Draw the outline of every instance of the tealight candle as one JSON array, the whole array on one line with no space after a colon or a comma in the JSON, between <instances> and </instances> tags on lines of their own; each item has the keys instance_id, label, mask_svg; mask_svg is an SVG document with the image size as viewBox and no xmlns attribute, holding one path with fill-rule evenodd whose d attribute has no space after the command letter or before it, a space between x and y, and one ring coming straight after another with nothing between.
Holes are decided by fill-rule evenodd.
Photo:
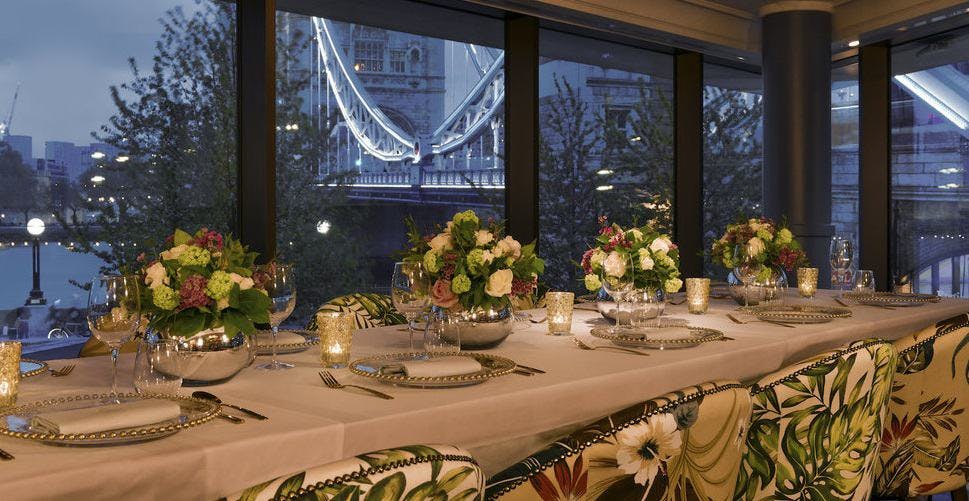
<instances>
[{"instance_id":1,"label":"tealight candle","mask_svg":"<svg viewBox=\"0 0 969 501\"><path fill-rule=\"evenodd\" d=\"M702 314L706 312L709 306L710 289L711 281L709 278L687 278L685 282L686 286L686 300L689 312L693 314Z\"/></svg>"},{"instance_id":2,"label":"tealight candle","mask_svg":"<svg viewBox=\"0 0 969 501\"><path fill-rule=\"evenodd\" d=\"M318 335L319 333L320 356L321 364L328 368L342 368L348 366L352 339L352 332L355 327L353 315L340 312L325 311L316 313Z\"/></svg>"},{"instance_id":3,"label":"tealight candle","mask_svg":"<svg viewBox=\"0 0 969 501\"><path fill-rule=\"evenodd\" d=\"M815 295L817 288L819 272L818 268L804 268L802 267L797 269L797 280L799 293L802 297L811 298Z\"/></svg>"},{"instance_id":4,"label":"tealight candle","mask_svg":"<svg viewBox=\"0 0 969 501\"><path fill-rule=\"evenodd\" d=\"M548 292L546 295L546 303L548 331L548 335L564 335L569 334L571 330L574 298L574 293L570 292Z\"/></svg>"},{"instance_id":5,"label":"tealight candle","mask_svg":"<svg viewBox=\"0 0 969 501\"><path fill-rule=\"evenodd\" d=\"M0 407L12 405L16 403L20 376L21 342L17 341L11 342L0 342Z\"/></svg>"}]
</instances>

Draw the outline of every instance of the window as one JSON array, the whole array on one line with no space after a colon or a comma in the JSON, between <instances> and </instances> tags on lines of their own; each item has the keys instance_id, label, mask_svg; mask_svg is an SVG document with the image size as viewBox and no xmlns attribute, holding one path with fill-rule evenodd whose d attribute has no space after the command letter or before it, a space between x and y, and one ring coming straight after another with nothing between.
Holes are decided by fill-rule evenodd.
<instances>
[{"instance_id":1,"label":"window","mask_svg":"<svg viewBox=\"0 0 969 501\"><path fill-rule=\"evenodd\" d=\"M763 119L762 76L715 64L704 64L703 114L704 139L703 152L703 240L705 249L710 249L713 242L724 232L727 225L742 216L749 217L762 215ZM704 262L705 274L716 279L723 279L726 272L714 266L706 256Z\"/></svg>"},{"instance_id":2,"label":"window","mask_svg":"<svg viewBox=\"0 0 969 501\"><path fill-rule=\"evenodd\" d=\"M832 222L836 234L850 238L858 250L859 184L859 117L858 62L834 67L832 75L831 110L832 128L832 150L831 154L832 174ZM855 251L854 259L856 270L859 252Z\"/></svg>"},{"instance_id":3,"label":"window","mask_svg":"<svg viewBox=\"0 0 969 501\"><path fill-rule=\"evenodd\" d=\"M165 0L154 2L106 0L97 9L70 1L21 4L5 11L4 68L0 73L0 108L7 111L21 81L14 121L0 133L0 271L0 338L21 338L26 354L46 351L54 356L71 356L86 339L85 311L88 294L80 287L100 272L137 268L139 253L151 254L177 226L192 232L202 226L229 232L236 213L235 30L233 4L210 0ZM47 225L37 241L40 251L40 298L25 306L32 284L31 245L24 222L39 217ZM135 60L137 73L127 59Z\"/></svg>"},{"instance_id":4,"label":"window","mask_svg":"<svg viewBox=\"0 0 969 501\"><path fill-rule=\"evenodd\" d=\"M891 97L892 237L892 263L894 279L899 282L911 282L916 292L936 292L943 295L965 295L969 290L969 271L965 266L969 248L969 135L969 61L964 48L969 41L969 33L963 31L946 37L918 40L892 49L892 65L894 73Z\"/></svg>"},{"instance_id":5,"label":"window","mask_svg":"<svg viewBox=\"0 0 969 501\"><path fill-rule=\"evenodd\" d=\"M551 289L586 292L581 281L583 274L577 264L597 233L599 215L624 226L653 222L666 231L672 231L673 156L672 99L673 60L671 56L628 46L605 42L544 29L540 34L539 106L540 152L539 172L540 250L546 261L544 280Z\"/></svg>"},{"instance_id":6,"label":"window","mask_svg":"<svg viewBox=\"0 0 969 501\"><path fill-rule=\"evenodd\" d=\"M503 84L502 50L493 40L461 38L460 33L435 31L450 28L451 11L434 8L419 25L428 31L419 33L394 29L396 19L355 19L356 25L331 19L279 12L276 29L290 35L287 44L277 44L277 241L280 259L296 263L300 301L290 323L303 325L319 304L338 295L354 292L388 292L395 256L406 244L404 218L410 216L427 233L462 210L473 209L482 217L504 218L503 112L500 89ZM358 75L354 68L342 67L334 52L352 45L360 73L382 71L384 46L404 48L390 52L391 73ZM501 21L475 17L473 24L485 23L499 39L503 30ZM412 69L419 63L425 69L417 75ZM409 29L412 23L398 23Z\"/></svg>"}]
</instances>

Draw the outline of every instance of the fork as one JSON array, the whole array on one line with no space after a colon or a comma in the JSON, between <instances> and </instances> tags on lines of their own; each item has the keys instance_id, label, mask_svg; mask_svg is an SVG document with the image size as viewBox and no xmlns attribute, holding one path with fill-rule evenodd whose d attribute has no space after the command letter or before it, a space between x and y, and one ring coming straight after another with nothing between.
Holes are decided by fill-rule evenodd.
<instances>
[{"instance_id":1,"label":"fork","mask_svg":"<svg viewBox=\"0 0 969 501\"><path fill-rule=\"evenodd\" d=\"M628 348L624 348L616 346L601 346L588 344L573 336L572 339L575 344L581 349L586 350L609 349L642 356L649 356L649 354L644 352Z\"/></svg>"},{"instance_id":2,"label":"fork","mask_svg":"<svg viewBox=\"0 0 969 501\"><path fill-rule=\"evenodd\" d=\"M0 460L9 461L15 459L13 455L2 449L0 449Z\"/></svg>"},{"instance_id":3,"label":"fork","mask_svg":"<svg viewBox=\"0 0 969 501\"><path fill-rule=\"evenodd\" d=\"M345 385L338 382L333 375L326 371L321 371L319 374L324 384L331 389L337 389L356 388L367 392L377 397L390 400L395 397L386 394L363 386L353 385Z\"/></svg>"},{"instance_id":4,"label":"fork","mask_svg":"<svg viewBox=\"0 0 969 501\"><path fill-rule=\"evenodd\" d=\"M726 316L732 321L738 324L745 324L751 322L763 322L789 328L796 328L795 326L790 324L774 320L760 319L751 320L747 321L743 321L739 319L732 314L727 312Z\"/></svg>"},{"instance_id":5,"label":"fork","mask_svg":"<svg viewBox=\"0 0 969 501\"><path fill-rule=\"evenodd\" d=\"M71 364L59 369L49 369L52 376L57 377L61 377L69 375L75 368L75 364Z\"/></svg>"}]
</instances>

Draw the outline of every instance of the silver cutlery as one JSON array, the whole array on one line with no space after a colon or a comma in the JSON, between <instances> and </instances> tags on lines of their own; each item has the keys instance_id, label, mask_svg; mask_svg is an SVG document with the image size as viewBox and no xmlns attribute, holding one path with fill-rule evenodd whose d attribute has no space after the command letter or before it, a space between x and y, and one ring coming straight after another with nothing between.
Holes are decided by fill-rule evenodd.
<instances>
[{"instance_id":1,"label":"silver cutlery","mask_svg":"<svg viewBox=\"0 0 969 501\"><path fill-rule=\"evenodd\" d=\"M544 317L540 319L529 318L528 320L532 323L539 324L544 323L547 319L547 317Z\"/></svg>"},{"instance_id":2,"label":"silver cutlery","mask_svg":"<svg viewBox=\"0 0 969 501\"><path fill-rule=\"evenodd\" d=\"M378 391L363 386L355 385L347 385L339 383L332 374L327 371L321 371L319 375L323 382L328 388L335 389L339 389L356 388L367 392L374 396L389 400L394 398L394 397Z\"/></svg>"},{"instance_id":3,"label":"silver cutlery","mask_svg":"<svg viewBox=\"0 0 969 501\"><path fill-rule=\"evenodd\" d=\"M0 460L9 461L15 459L13 455L2 449L0 449Z\"/></svg>"},{"instance_id":4,"label":"silver cutlery","mask_svg":"<svg viewBox=\"0 0 969 501\"><path fill-rule=\"evenodd\" d=\"M774 320L760 319L756 319L747 321L743 321L739 319L732 314L727 312L726 316L732 321L738 324L742 325L751 322L762 322L785 327L790 328L796 328L795 326L790 324Z\"/></svg>"},{"instance_id":5,"label":"silver cutlery","mask_svg":"<svg viewBox=\"0 0 969 501\"><path fill-rule=\"evenodd\" d=\"M53 377L63 377L68 375L75 369L75 364L71 364L59 369L48 369Z\"/></svg>"},{"instance_id":6,"label":"silver cutlery","mask_svg":"<svg viewBox=\"0 0 969 501\"><path fill-rule=\"evenodd\" d=\"M240 411L250 416L260 420L267 420L268 417L246 408L223 402L220 398L213 394L203 391L196 391L191 394L195 398L211 401Z\"/></svg>"},{"instance_id":7,"label":"silver cutlery","mask_svg":"<svg viewBox=\"0 0 969 501\"><path fill-rule=\"evenodd\" d=\"M609 349L642 356L649 356L649 354L644 352L633 349L614 346L591 345L582 341L576 337L572 337L573 342L581 349L588 350Z\"/></svg>"},{"instance_id":8,"label":"silver cutlery","mask_svg":"<svg viewBox=\"0 0 969 501\"><path fill-rule=\"evenodd\" d=\"M231 415L220 412L218 415L218 417L231 422L235 424L241 424L245 422L245 420L236 416Z\"/></svg>"},{"instance_id":9,"label":"silver cutlery","mask_svg":"<svg viewBox=\"0 0 969 501\"><path fill-rule=\"evenodd\" d=\"M521 364L516 364L518 368L526 369L524 370L529 371L540 374L545 374L546 372L540 369L523 365Z\"/></svg>"},{"instance_id":10,"label":"silver cutlery","mask_svg":"<svg viewBox=\"0 0 969 501\"><path fill-rule=\"evenodd\" d=\"M516 367L513 371L515 374L528 377L533 376L538 374Z\"/></svg>"}]
</instances>

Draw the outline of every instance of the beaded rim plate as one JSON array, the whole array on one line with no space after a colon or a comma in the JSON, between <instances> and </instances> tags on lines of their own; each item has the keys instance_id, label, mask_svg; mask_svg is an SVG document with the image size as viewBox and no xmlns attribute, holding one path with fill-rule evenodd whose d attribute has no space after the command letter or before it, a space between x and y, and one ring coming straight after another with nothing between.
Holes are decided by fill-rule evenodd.
<instances>
[{"instance_id":1,"label":"beaded rim plate","mask_svg":"<svg viewBox=\"0 0 969 501\"><path fill-rule=\"evenodd\" d=\"M106 405L101 402L111 396L108 394L91 394L75 395L40 401L12 407L0 408L0 435L30 440L50 445L77 446L106 446L138 443L170 436L181 430L203 424L215 418L221 410L221 406L217 403L194 398L175 395L143 395L129 393L116 395L122 402L139 400L160 399L173 401L179 404L182 412L177 419L141 426L83 434L59 434L33 429L30 425L31 420L37 413L84 408L99 405Z\"/></svg>"},{"instance_id":2,"label":"beaded rim plate","mask_svg":"<svg viewBox=\"0 0 969 501\"><path fill-rule=\"evenodd\" d=\"M681 325L670 325L655 329L623 329L620 334L613 333L611 327L598 327L591 329L591 336L610 341L616 345L641 348L665 349L694 347L707 342L718 341L724 339L724 334L718 330L701 327Z\"/></svg>"},{"instance_id":3,"label":"beaded rim plate","mask_svg":"<svg viewBox=\"0 0 969 501\"><path fill-rule=\"evenodd\" d=\"M482 383L490 379L502 376L510 373L516 368L516 363L508 358L482 353L472 353L456 352L439 354L421 353L398 353L374 356L354 361L349 364L349 369L353 374L377 380L383 383L399 386L422 388L447 388L468 386ZM482 369L474 373L459 375L431 377L411 377L399 374L382 374L381 369L391 363L418 358L432 358L444 356L462 356L474 358L481 364Z\"/></svg>"},{"instance_id":4,"label":"beaded rim plate","mask_svg":"<svg viewBox=\"0 0 969 501\"><path fill-rule=\"evenodd\" d=\"M758 305L739 308L741 311L762 320L790 323L808 324L829 322L835 319L852 317L852 313L850 309L842 307L837 307L813 305Z\"/></svg>"},{"instance_id":5,"label":"beaded rim plate","mask_svg":"<svg viewBox=\"0 0 969 501\"><path fill-rule=\"evenodd\" d=\"M884 292L860 292L848 291L843 294L844 298L863 305L889 306L919 306L930 303L935 303L942 300L939 296L931 294L904 293Z\"/></svg>"},{"instance_id":6,"label":"beaded rim plate","mask_svg":"<svg viewBox=\"0 0 969 501\"><path fill-rule=\"evenodd\" d=\"M48 369L48 365L45 361L40 361L27 358L21 358L20 365L20 375L22 379L38 375L43 373Z\"/></svg>"},{"instance_id":7,"label":"beaded rim plate","mask_svg":"<svg viewBox=\"0 0 969 501\"><path fill-rule=\"evenodd\" d=\"M302 352L319 343L319 338L317 334L311 331L289 330L280 330L280 333L291 333L303 337L305 341L292 343L278 343L276 352L280 355ZM257 331L257 346L256 344L257 355L272 355L272 347L268 344L258 344L260 334L265 334L270 337L265 341L271 341L271 333L268 331Z\"/></svg>"}]
</instances>

